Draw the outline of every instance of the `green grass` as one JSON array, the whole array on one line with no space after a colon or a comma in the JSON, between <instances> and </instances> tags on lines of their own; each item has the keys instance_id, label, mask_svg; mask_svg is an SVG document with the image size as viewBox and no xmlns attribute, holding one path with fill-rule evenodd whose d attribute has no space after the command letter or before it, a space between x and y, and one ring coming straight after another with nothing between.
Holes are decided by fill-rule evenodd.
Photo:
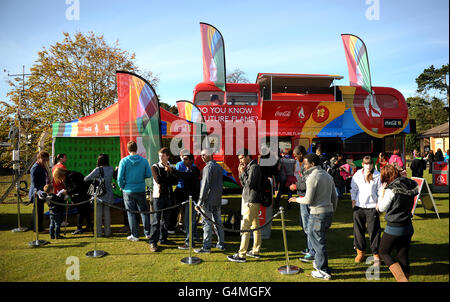
<instances>
[{"instance_id":1,"label":"green grass","mask_svg":"<svg viewBox=\"0 0 450 302\"><path fill-rule=\"evenodd\" d=\"M66 282L66 271L71 265L66 263L67 256L78 256L80 263L80 282L120 281L177 282L309 282L318 281L311 277L312 265L303 263L297 259L302 255L298 252L305 247L304 237L298 222L298 205L294 205L286 214L287 239L289 250L290 264L300 267L300 273L295 275L282 275L277 271L278 267L286 265L281 226L280 215L273 221L271 238L262 242L262 259L248 259L245 264L228 262L226 256L235 253L239 247L240 235L226 236L226 252L213 249L211 254L202 255L192 254L204 261L198 265L188 265L180 263L181 259L188 256L188 251L177 250L177 246L162 246L162 251L158 253L150 253L147 241L131 242L126 240L127 234L122 231L122 213L118 210L112 209L114 237L97 239L97 249L107 251L108 255L102 258L87 258L85 253L94 249L94 240L91 233L74 236L69 233L75 229L75 216L70 217L67 238L62 240L51 240L51 244L37 248L30 248L27 243L36 239L34 232L14 233L10 230L17 227L16 204L0 204L0 282ZM419 204L414 217L414 225L415 231L410 249L411 275L410 282L449 282L449 194L434 194L441 220L433 212L425 211ZM339 203L331 228L328 233L328 246L329 264L332 269L333 282L391 282L395 281L385 264L381 266L379 280L366 280L366 272L370 264L354 264L351 203L348 194L345 199ZM229 199L229 205L223 207L222 212L226 213L231 208L238 209L240 205L240 194L223 196ZM22 226L29 226L32 206L21 206ZM185 236L181 232L168 238L181 245ZM39 239L50 240L48 234L39 234ZM6 202L14 202L16 198L12 195ZM10 177L1 177L0 181L8 181ZM382 229L387 224L382 217ZM2 184L0 188L0 194L6 185ZM426 176L431 184L430 175ZM284 198L282 205L287 204ZM44 225L48 225L47 218Z\"/></svg>"}]
</instances>

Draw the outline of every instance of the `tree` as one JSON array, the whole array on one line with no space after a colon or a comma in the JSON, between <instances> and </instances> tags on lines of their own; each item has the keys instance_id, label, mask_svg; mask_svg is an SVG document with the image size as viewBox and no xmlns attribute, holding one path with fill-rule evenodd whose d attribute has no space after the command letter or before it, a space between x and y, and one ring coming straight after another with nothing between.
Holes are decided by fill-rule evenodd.
<instances>
[{"instance_id":1,"label":"tree","mask_svg":"<svg viewBox=\"0 0 450 302\"><path fill-rule=\"evenodd\" d=\"M229 83L249 83L249 81L245 76L245 72L244 72L237 68L230 74L226 77L226 82Z\"/></svg>"},{"instance_id":2,"label":"tree","mask_svg":"<svg viewBox=\"0 0 450 302\"><path fill-rule=\"evenodd\" d=\"M449 73L449 64L446 65L443 65L440 69L436 69L433 65L426 69L416 78L416 82L418 86L417 91L420 93L426 93L432 90L436 90L440 93L446 93L447 107L449 103L449 86L447 81L447 77Z\"/></svg>"},{"instance_id":3,"label":"tree","mask_svg":"<svg viewBox=\"0 0 450 302\"><path fill-rule=\"evenodd\" d=\"M120 49L117 41L112 45L108 45L102 35L98 36L91 32L84 34L77 32L72 36L68 33L63 33L64 37L63 41L50 46L38 52L38 58L30 69L31 74L22 84L22 79L15 79L9 82L12 89L8 94L10 102L1 102L0 113L5 116L15 117L20 102L21 109L20 114L22 118L26 117L28 122L21 125L21 129L31 137L32 142L36 143L43 130L50 127L55 122L64 122L90 115L103 109L117 101L116 76L116 70L123 70L137 73L144 77L155 87L159 80L151 71L141 72L135 63L135 55Z\"/></svg>"},{"instance_id":4,"label":"tree","mask_svg":"<svg viewBox=\"0 0 450 302\"><path fill-rule=\"evenodd\" d=\"M448 121L448 106L447 110L444 103L441 99L434 97L430 97L427 95L423 96L416 96L407 98L408 111L411 119L416 119L416 129L418 133L424 132L429 129L442 124Z\"/></svg>"}]
</instances>

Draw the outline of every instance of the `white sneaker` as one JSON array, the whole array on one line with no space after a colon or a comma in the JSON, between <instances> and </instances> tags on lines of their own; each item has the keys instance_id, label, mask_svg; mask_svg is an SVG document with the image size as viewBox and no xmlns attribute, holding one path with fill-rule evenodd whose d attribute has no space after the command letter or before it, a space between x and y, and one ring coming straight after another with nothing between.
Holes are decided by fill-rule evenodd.
<instances>
[{"instance_id":1,"label":"white sneaker","mask_svg":"<svg viewBox=\"0 0 450 302\"><path fill-rule=\"evenodd\" d=\"M329 280L331 279L331 275L321 270L316 270L311 272L311 276L318 279Z\"/></svg>"},{"instance_id":2,"label":"white sneaker","mask_svg":"<svg viewBox=\"0 0 450 302\"><path fill-rule=\"evenodd\" d=\"M69 223L65 221L64 220L61 224L61 227L69 226Z\"/></svg>"},{"instance_id":3,"label":"white sneaker","mask_svg":"<svg viewBox=\"0 0 450 302\"><path fill-rule=\"evenodd\" d=\"M131 235L127 237L127 240L135 242L139 241L139 238L137 238L132 235Z\"/></svg>"}]
</instances>

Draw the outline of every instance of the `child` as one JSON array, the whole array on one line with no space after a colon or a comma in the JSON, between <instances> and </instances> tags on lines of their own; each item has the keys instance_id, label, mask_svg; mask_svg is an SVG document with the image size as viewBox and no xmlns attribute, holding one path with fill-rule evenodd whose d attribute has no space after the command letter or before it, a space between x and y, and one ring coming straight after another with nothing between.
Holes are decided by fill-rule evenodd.
<instances>
[{"instance_id":1,"label":"child","mask_svg":"<svg viewBox=\"0 0 450 302\"><path fill-rule=\"evenodd\" d=\"M64 206L54 204L52 201L60 203L64 203L64 198L63 196L64 192L62 192L58 195L54 194L54 188L52 184L48 184L44 186L44 191L47 195L46 200L49 208L50 216L50 220L49 233L51 239L62 239L66 238L60 235L60 229L64 214Z\"/></svg>"}]
</instances>

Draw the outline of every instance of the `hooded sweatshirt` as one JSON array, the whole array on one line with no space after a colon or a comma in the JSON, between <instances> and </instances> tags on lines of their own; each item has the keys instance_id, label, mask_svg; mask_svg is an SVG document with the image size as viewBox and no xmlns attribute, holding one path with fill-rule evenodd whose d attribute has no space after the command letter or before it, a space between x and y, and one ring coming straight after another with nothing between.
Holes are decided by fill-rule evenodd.
<instances>
[{"instance_id":1,"label":"hooded sweatshirt","mask_svg":"<svg viewBox=\"0 0 450 302\"><path fill-rule=\"evenodd\" d=\"M117 179L119 187L125 192L129 193L132 192L145 192L146 185L145 182L145 178L151 178L152 176L150 166L146 159L138 155L129 155L121 160L119 164L118 177Z\"/></svg>"},{"instance_id":2,"label":"hooded sweatshirt","mask_svg":"<svg viewBox=\"0 0 450 302\"><path fill-rule=\"evenodd\" d=\"M385 217L388 226L398 227L399 226L404 226L410 224L412 216L411 212L414 202L414 196L418 194L418 186L416 182L410 179L403 177L398 177L391 183L387 185L383 196L378 201L378 207L380 212L386 212Z\"/></svg>"},{"instance_id":3,"label":"hooded sweatshirt","mask_svg":"<svg viewBox=\"0 0 450 302\"><path fill-rule=\"evenodd\" d=\"M304 198L299 197L297 200L300 203L309 205L310 209L310 214L321 214L335 211L337 206L337 202L338 200L334 183L332 177L319 166L315 166L305 171L304 176L305 174L306 179L306 193Z\"/></svg>"}]
</instances>

